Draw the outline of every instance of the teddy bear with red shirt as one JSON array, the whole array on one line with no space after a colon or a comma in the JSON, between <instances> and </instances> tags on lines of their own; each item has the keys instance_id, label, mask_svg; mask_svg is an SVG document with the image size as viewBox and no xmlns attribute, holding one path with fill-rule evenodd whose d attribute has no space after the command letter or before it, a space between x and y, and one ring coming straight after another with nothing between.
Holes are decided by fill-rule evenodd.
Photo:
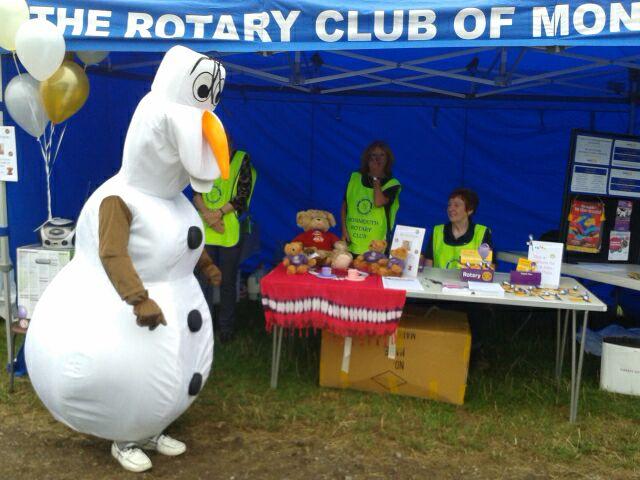
<instances>
[{"instance_id":1,"label":"teddy bear with red shirt","mask_svg":"<svg viewBox=\"0 0 640 480\"><path fill-rule=\"evenodd\" d=\"M298 212L296 220L298 226L304 230L291 241L296 242L302 242L306 254L317 258L318 264L323 266L334 248L334 244L340 240L336 235L329 231L336 223L334 216L329 211L311 209Z\"/></svg>"}]
</instances>

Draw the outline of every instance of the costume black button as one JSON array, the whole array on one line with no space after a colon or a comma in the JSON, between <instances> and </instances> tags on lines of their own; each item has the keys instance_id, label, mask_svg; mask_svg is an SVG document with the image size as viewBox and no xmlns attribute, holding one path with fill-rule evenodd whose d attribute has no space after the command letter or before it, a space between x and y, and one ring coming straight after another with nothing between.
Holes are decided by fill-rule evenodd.
<instances>
[{"instance_id":1,"label":"costume black button","mask_svg":"<svg viewBox=\"0 0 640 480\"><path fill-rule=\"evenodd\" d=\"M198 248L201 244L203 239L203 234L200 228L195 226L191 226L188 231L188 246L190 249L194 249Z\"/></svg>"},{"instance_id":2,"label":"costume black button","mask_svg":"<svg viewBox=\"0 0 640 480\"><path fill-rule=\"evenodd\" d=\"M188 327L191 332L195 332L199 331L202 326L202 317L201 313L197 310L193 310L189 312L187 320L188 324Z\"/></svg>"},{"instance_id":3,"label":"costume black button","mask_svg":"<svg viewBox=\"0 0 640 480\"><path fill-rule=\"evenodd\" d=\"M190 396L194 396L198 394L201 388L202 384L202 375L199 373L194 373L190 382L188 392Z\"/></svg>"}]
</instances>

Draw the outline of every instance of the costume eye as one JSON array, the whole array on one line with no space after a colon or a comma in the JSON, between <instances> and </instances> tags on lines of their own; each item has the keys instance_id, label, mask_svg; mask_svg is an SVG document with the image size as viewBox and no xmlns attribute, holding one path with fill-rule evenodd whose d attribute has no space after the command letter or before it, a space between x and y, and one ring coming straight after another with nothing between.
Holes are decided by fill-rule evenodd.
<instances>
[{"instance_id":1,"label":"costume eye","mask_svg":"<svg viewBox=\"0 0 640 480\"><path fill-rule=\"evenodd\" d=\"M215 107L220 101L222 92L222 91L224 87L224 79L220 80L222 81L217 82L217 84L213 86L213 100L212 102Z\"/></svg>"},{"instance_id":2,"label":"costume eye","mask_svg":"<svg viewBox=\"0 0 640 480\"><path fill-rule=\"evenodd\" d=\"M210 72L203 72L198 75L194 81L193 86L193 93L194 97L197 101L202 102L206 101L209 97L211 92L211 87L213 78Z\"/></svg>"}]
</instances>

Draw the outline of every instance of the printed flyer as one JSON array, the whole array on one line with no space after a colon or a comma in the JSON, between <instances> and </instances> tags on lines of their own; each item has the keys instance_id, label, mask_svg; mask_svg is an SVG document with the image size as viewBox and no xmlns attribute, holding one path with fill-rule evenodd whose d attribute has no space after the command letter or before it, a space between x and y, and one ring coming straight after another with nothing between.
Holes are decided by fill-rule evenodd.
<instances>
[{"instance_id":1,"label":"printed flyer","mask_svg":"<svg viewBox=\"0 0 640 480\"><path fill-rule=\"evenodd\" d=\"M602 202L585 201L573 199L569 215L569 223L566 246L568 251L572 251L590 253L596 253L600 252L602 240L602 226L605 219L604 206Z\"/></svg>"},{"instance_id":2,"label":"printed flyer","mask_svg":"<svg viewBox=\"0 0 640 480\"><path fill-rule=\"evenodd\" d=\"M628 200L619 200L617 205L616 214L615 225L614 230L619 231L630 231L630 224L631 216L632 212L633 202Z\"/></svg>"},{"instance_id":3,"label":"printed flyer","mask_svg":"<svg viewBox=\"0 0 640 480\"><path fill-rule=\"evenodd\" d=\"M612 261L627 261L629 257L629 249L631 234L629 231L611 231L609 245L608 260Z\"/></svg>"},{"instance_id":4,"label":"printed flyer","mask_svg":"<svg viewBox=\"0 0 640 480\"><path fill-rule=\"evenodd\" d=\"M2 126L0 129L0 181L13 182L17 182L18 180L17 158L15 134L15 127L9 126Z\"/></svg>"}]
</instances>

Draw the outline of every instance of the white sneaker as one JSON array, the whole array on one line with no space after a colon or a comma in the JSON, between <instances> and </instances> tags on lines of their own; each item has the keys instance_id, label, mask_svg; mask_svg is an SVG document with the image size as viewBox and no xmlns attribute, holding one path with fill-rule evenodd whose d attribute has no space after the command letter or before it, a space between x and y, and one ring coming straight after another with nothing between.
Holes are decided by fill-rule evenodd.
<instances>
[{"instance_id":1,"label":"white sneaker","mask_svg":"<svg viewBox=\"0 0 640 480\"><path fill-rule=\"evenodd\" d=\"M113 442L111 449L112 456L119 462L124 469L133 472L142 472L148 470L152 467L151 461L145 453L133 443L129 444L123 448L119 448L116 442Z\"/></svg>"},{"instance_id":2,"label":"white sneaker","mask_svg":"<svg viewBox=\"0 0 640 480\"><path fill-rule=\"evenodd\" d=\"M186 444L171 437L165 434L161 434L151 438L141 447L146 450L153 450L157 451L161 454L168 456L178 456L186 451Z\"/></svg>"}]
</instances>

